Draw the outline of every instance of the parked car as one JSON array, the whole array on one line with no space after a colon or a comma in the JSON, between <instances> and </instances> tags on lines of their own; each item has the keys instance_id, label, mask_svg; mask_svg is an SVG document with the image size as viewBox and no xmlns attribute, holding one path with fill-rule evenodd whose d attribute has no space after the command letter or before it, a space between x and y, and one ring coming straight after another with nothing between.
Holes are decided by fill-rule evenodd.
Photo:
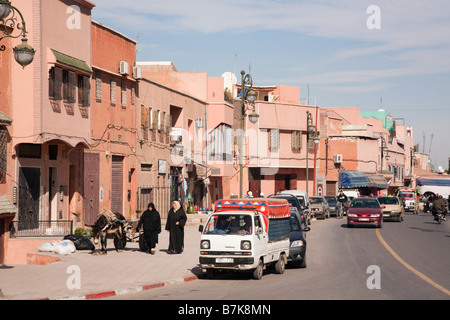
<instances>
[{"instance_id":1,"label":"parked car","mask_svg":"<svg viewBox=\"0 0 450 320\"><path fill-rule=\"evenodd\" d=\"M311 228L307 227L302 228L301 217L296 207L291 207L291 211L290 224L291 227L290 232L290 247L289 252L288 263L290 263L296 267L302 268L306 268L306 249L307 245L306 240L306 233Z\"/></svg>"},{"instance_id":2,"label":"parked car","mask_svg":"<svg viewBox=\"0 0 450 320\"><path fill-rule=\"evenodd\" d=\"M370 198L367 197L363 198L357 198L353 199L349 207L347 214L347 226L351 227L354 225L374 225L380 228L382 227L383 217L383 213L380 204L376 198Z\"/></svg>"},{"instance_id":3,"label":"parked car","mask_svg":"<svg viewBox=\"0 0 450 320\"><path fill-rule=\"evenodd\" d=\"M331 216L331 214L337 217L338 217L339 213L339 212L341 209L341 208L338 201L336 196L325 196L325 198L327 201L329 206L330 214Z\"/></svg>"},{"instance_id":4,"label":"parked car","mask_svg":"<svg viewBox=\"0 0 450 320\"><path fill-rule=\"evenodd\" d=\"M311 223L312 215L311 211L309 198L307 192L304 190L284 190L277 193L279 195L287 195L285 194L296 196L299 201L301 207L299 211L306 217L307 224L310 225Z\"/></svg>"},{"instance_id":5,"label":"parked car","mask_svg":"<svg viewBox=\"0 0 450 320\"><path fill-rule=\"evenodd\" d=\"M395 220L399 222L403 221L404 215L404 208L398 198L398 197L393 196L389 196L387 197L379 197L377 198L379 202L382 207L383 214L383 218L384 220L391 219Z\"/></svg>"},{"instance_id":6,"label":"parked car","mask_svg":"<svg viewBox=\"0 0 450 320\"><path fill-rule=\"evenodd\" d=\"M310 202L312 211L314 215L314 217L319 218L319 217L325 219L330 217L330 211L329 206L327 200L323 197L311 197L309 198Z\"/></svg>"},{"instance_id":7,"label":"parked car","mask_svg":"<svg viewBox=\"0 0 450 320\"><path fill-rule=\"evenodd\" d=\"M286 199L293 207L297 208L297 209L300 214L303 225L306 227L308 222L308 218L304 213L302 210L302 207L297 197L293 195L287 194L279 194L275 195L269 195L269 198Z\"/></svg>"}]
</instances>

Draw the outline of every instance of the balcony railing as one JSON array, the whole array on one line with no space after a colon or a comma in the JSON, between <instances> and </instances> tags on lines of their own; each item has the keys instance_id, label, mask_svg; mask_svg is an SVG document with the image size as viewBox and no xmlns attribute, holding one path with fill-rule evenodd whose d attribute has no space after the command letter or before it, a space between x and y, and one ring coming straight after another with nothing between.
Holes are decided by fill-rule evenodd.
<instances>
[{"instance_id":1,"label":"balcony railing","mask_svg":"<svg viewBox=\"0 0 450 320\"><path fill-rule=\"evenodd\" d=\"M13 221L10 225L9 229L11 238L28 237L57 237L64 236L69 234L73 234L73 221L64 220L50 221Z\"/></svg>"}]
</instances>

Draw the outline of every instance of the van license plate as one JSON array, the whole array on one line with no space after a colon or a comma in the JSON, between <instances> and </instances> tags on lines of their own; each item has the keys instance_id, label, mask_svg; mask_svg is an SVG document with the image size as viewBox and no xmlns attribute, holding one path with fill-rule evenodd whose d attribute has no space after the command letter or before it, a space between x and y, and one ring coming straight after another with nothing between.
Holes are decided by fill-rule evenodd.
<instances>
[{"instance_id":1,"label":"van license plate","mask_svg":"<svg viewBox=\"0 0 450 320\"><path fill-rule=\"evenodd\" d=\"M216 258L216 263L233 263L234 261L234 259L232 258Z\"/></svg>"}]
</instances>

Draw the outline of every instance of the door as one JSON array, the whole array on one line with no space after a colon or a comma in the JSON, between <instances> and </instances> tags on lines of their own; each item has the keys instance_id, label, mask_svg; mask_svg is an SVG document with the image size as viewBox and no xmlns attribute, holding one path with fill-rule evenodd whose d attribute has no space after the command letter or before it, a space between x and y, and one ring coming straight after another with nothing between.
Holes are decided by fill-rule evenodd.
<instances>
[{"instance_id":1,"label":"door","mask_svg":"<svg viewBox=\"0 0 450 320\"><path fill-rule=\"evenodd\" d=\"M18 216L19 225L17 229L21 230L34 229L39 227L39 218L40 214L39 210L40 196L41 172L40 168L19 167L19 193Z\"/></svg>"},{"instance_id":2,"label":"door","mask_svg":"<svg viewBox=\"0 0 450 320\"><path fill-rule=\"evenodd\" d=\"M99 165L100 161L99 154L89 153L84 153L84 193L83 210L85 214L85 223L91 225L95 224L99 211L99 169Z\"/></svg>"},{"instance_id":3,"label":"door","mask_svg":"<svg viewBox=\"0 0 450 320\"><path fill-rule=\"evenodd\" d=\"M119 156L112 156L112 175L111 198L111 211L114 213L118 213L123 214L123 157Z\"/></svg>"},{"instance_id":4,"label":"door","mask_svg":"<svg viewBox=\"0 0 450 320\"><path fill-rule=\"evenodd\" d=\"M49 167L49 188L48 186L49 194L48 192L49 198L49 202L48 206L49 210L49 220L52 221L58 220L57 219L58 201L58 197L56 184L57 178L57 168L51 167Z\"/></svg>"}]
</instances>

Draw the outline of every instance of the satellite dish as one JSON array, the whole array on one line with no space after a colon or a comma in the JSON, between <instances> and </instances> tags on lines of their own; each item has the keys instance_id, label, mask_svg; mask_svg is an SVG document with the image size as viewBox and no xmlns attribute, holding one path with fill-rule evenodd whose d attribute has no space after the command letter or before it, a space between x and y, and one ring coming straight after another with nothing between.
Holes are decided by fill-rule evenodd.
<instances>
[{"instance_id":1,"label":"satellite dish","mask_svg":"<svg viewBox=\"0 0 450 320\"><path fill-rule=\"evenodd\" d=\"M233 89L233 85L237 84L237 78L235 74L231 72L226 72L222 74L222 76L224 79L224 89L229 89L231 93Z\"/></svg>"}]
</instances>

